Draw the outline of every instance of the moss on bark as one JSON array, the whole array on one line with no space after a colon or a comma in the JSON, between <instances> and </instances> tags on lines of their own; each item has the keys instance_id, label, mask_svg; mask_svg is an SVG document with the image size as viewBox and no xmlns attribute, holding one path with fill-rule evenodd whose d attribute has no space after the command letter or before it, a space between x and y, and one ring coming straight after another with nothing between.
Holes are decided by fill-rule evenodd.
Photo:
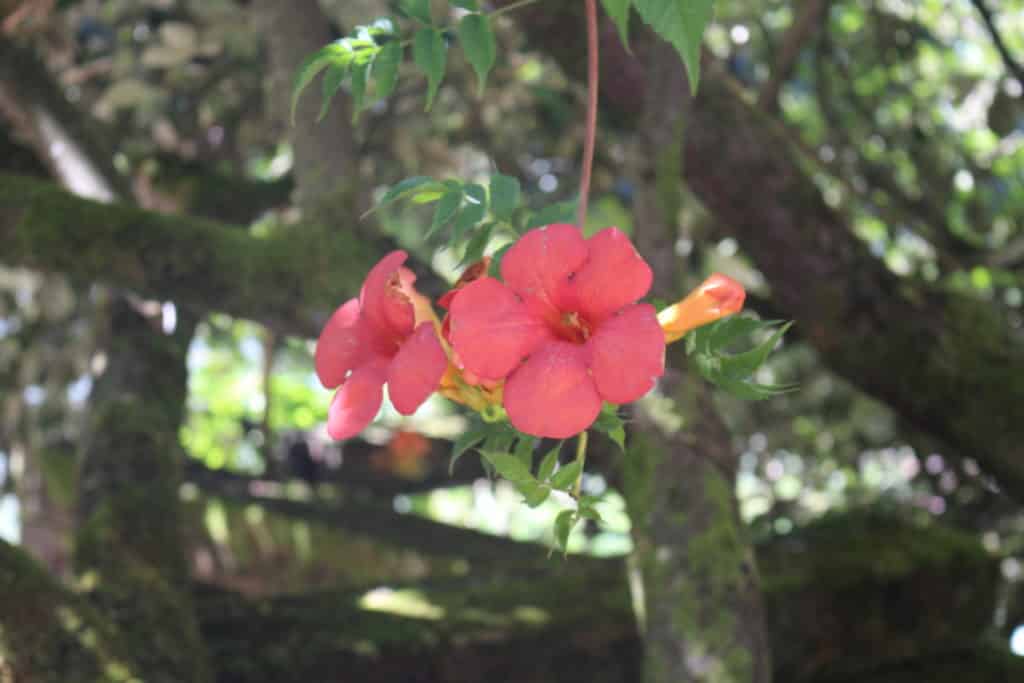
<instances>
[{"instance_id":1,"label":"moss on bark","mask_svg":"<svg viewBox=\"0 0 1024 683\"><path fill-rule=\"evenodd\" d=\"M106 205L74 197L51 183L9 174L0 174L0 239L3 263L66 273L73 278L107 282L158 299L171 299L202 311L217 310L267 323L291 334L314 336L319 332L319 320L358 289L369 265L382 253L380 244L358 239L336 229L282 227L266 238L255 238L242 229L196 218L165 215L120 205Z\"/></svg>"}]
</instances>

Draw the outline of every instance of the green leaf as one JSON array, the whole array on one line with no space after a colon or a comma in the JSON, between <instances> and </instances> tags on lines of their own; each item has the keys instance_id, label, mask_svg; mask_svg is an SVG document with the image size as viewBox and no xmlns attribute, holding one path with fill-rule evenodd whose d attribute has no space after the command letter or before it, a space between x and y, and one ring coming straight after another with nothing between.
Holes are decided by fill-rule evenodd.
<instances>
[{"instance_id":1,"label":"green leaf","mask_svg":"<svg viewBox=\"0 0 1024 683\"><path fill-rule=\"evenodd\" d=\"M578 504L578 510L580 517L590 519L600 523L604 520L595 506L600 500L600 498L585 495L580 497Z\"/></svg>"},{"instance_id":2,"label":"green leaf","mask_svg":"<svg viewBox=\"0 0 1024 683\"><path fill-rule=\"evenodd\" d=\"M464 255L458 266L463 266L472 264L482 259L487 245L490 240L491 234L496 224L491 222L474 231L472 236L465 249Z\"/></svg>"},{"instance_id":3,"label":"green leaf","mask_svg":"<svg viewBox=\"0 0 1024 683\"><path fill-rule=\"evenodd\" d=\"M721 371L727 376L734 379L740 379L751 376L767 359L787 330L792 326L792 321L782 326L768 339L753 349L739 354L723 356L721 362Z\"/></svg>"},{"instance_id":4,"label":"green leaf","mask_svg":"<svg viewBox=\"0 0 1024 683\"><path fill-rule=\"evenodd\" d=\"M487 205L486 189L478 184L465 185L466 204L459 210L455 220L452 242L456 243L460 242L463 236L468 230L482 221L486 213Z\"/></svg>"},{"instance_id":5,"label":"green leaf","mask_svg":"<svg viewBox=\"0 0 1024 683\"><path fill-rule=\"evenodd\" d=\"M433 20L431 15L430 4L430 0L400 0L397 9L402 14L426 24L432 24Z\"/></svg>"},{"instance_id":6,"label":"green leaf","mask_svg":"<svg viewBox=\"0 0 1024 683\"><path fill-rule=\"evenodd\" d=\"M628 29L630 9L632 0L601 0L605 10L617 28L623 46L629 49L628 34Z\"/></svg>"},{"instance_id":7,"label":"green leaf","mask_svg":"<svg viewBox=\"0 0 1024 683\"><path fill-rule=\"evenodd\" d=\"M447 49L440 31L432 28L422 28L415 33L413 47L413 55L415 64L424 72L428 80L428 86L426 110L430 110L445 73L447 57Z\"/></svg>"},{"instance_id":8,"label":"green leaf","mask_svg":"<svg viewBox=\"0 0 1024 683\"><path fill-rule=\"evenodd\" d=\"M523 481L515 484L518 491L522 494L527 505L533 509L545 502L550 495L551 491L550 487L538 483L534 481Z\"/></svg>"},{"instance_id":9,"label":"green leaf","mask_svg":"<svg viewBox=\"0 0 1024 683\"><path fill-rule=\"evenodd\" d=\"M618 414L617 409L614 405L608 404L602 408L602 410L597 419L592 426L593 429L605 433L625 453L625 435L626 437L624 422Z\"/></svg>"},{"instance_id":10,"label":"green leaf","mask_svg":"<svg viewBox=\"0 0 1024 683\"><path fill-rule=\"evenodd\" d=\"M431 225L424 237L428 238L438 230L452 220L462 203L464 194L461 188L453 190L449 190L441 196L434 213Z\"/></svg>"},{"instance_id":11,"label":"green leaf","mask_svg":"<svg viewBox=\"0 0 1024 683\"><path fill-rule=\"evenodd\" d=\"M488 272L490 276L500 279L501 275L501 263L504 256L507 252L515 243L514 242L505 245L498 250L492 257L491 263Z\"/></svg>"},{"instance_id":12,"label":"green leaf","mask_svg":"<svg viewBox=\"0 0 1024 683\"><path fill-rule=\"evenodd\" d=\"M487 78L496 61L497 45L495 37L488 18L479 14L468 14L460 22L458 28L458 37L468 61L476 73L478 80L478 92L481 96L485 90Z\"/></svg>"},{"instance_id":13,"label":"green leaf","mask_svg":"<svg viewBox=\"0 0 1024 683\"><path fill-rule=\"evenodd\" d=\"M373 65L373 74L376 87L376 96L382 99L386 99L393 93L397 83L399 66L402 60L404 49L399 41L395 40L384 45L375 58Z\"/></svg>"},{"instance_id":14,"label":"green leaf","mask_svg":"<svg viewBox=\"0 0 1024 683\"><path fill-rule=\"evenodd\" d=\"M358 116L364 105L365 94L368 74L370 66L370 61L363 63L359 63L353 66L351 76L351 89L353 113L353 122L358 121Z\"/></svg>"},{"instance_id":15,"label":"green leaf","mask_svg":"<svg viewBox=\"0 0 1024 683\"><path fill-rule=\"evenodd\" d=\"M415 176L401 180L389 189L381 199L379 203L381 205L389 203L409 194L427 184L434 182L432 178L427 176Z\"/></svg>"},{"instance_id":16,"label":"green leaf","mask_svg":"<svg viewBox=\"0 0 1024 683\"><path fill-rule=\"evenodd\" d=\"M347 44L338 41L325 46L305 59L296 72L293 81L290 110L290 119L293 126L295 122L295 114L299 98L304 89L309 85L318 73L330 65L339 63L346 65L351 58L351 51Z\"/></svg>"},{"instance_id":17,"label":"green leaf","mask_svg":"<svg viewBox=\"0 0 1024 683\"><path fill-rule=\"evenodd\" d=\"M499 474L510 481L515 483L524 482L535 482L530 472L516 456L506 453L495 452L484 450L483 455Z\"/></svg>"},{"instance_id":18,"label":"green leaf","mask_svg":"<svg viewBox=\"0 0 1024 683\"><path fill-rule=\"evenodd\" d=\"M562 510L556 517L554 523L554 529L555 539L558 546L563 552L567 552L567 545L569 537L577 519L575 510Z\"/></svg>"},{"instance_id":19,"label":"green leaf","mask_svg":"<svg viewBox=\"0 0 1024 683\"><path fill-rule=\"evenodd\" d=\"M485 425L478 425L477 427L469 429L457 438L453 444L449 469L449 476L453 473L456 462L467 452L486 438L490 431Z\"/></svg>"},{"instance_id":20,"label":"green leaf","mask_svg":"<svg viewBox=\"0 0 1024 683\"><path fill-rule=\"evenodd\" d=\"M489 452L506 453L510 450L512 444L516 438L516 434L502 425L497 425L497 431L494 431L494 426L492 426L492 432L488 437L484 444L483 449Z\"/></svg>"},{"instance_id":21,"label":"green leaf","mask_svg":"<svg viewBox=\"0 0 1024 683\"><path fill-rule=\"evenodd\" d=\"M559 443L551 449L544 457L538 469L537 476L538 480L543 481L547 481L551 476L558 462L558 457L564 441L559 441Z\"/></svg>"},{"instance_id":22,"label":"green leaf","mask_svg":"<svg viewBox=\"0 0 1024 683\"><path fill-rule=\"evenodd\" d=\"M779 324L782 321L763 321L747 316L731 316L699 328L695 332L699 333L698 339L703 340L702 348L712 352L722 350L729 344L735 340L753 333L759 330Z\"/></svg>"},{"instance_id":23,"label":"green leaf","mask_svg":"<svg viewBox=\"0 0 1024 683\"><path fill-rule=\"evenodd\" d=\"M718 386L736 397L747 400L764 400L779 395L795 391L799 388L796 384L784 385L761 385L751 382L724 377L720 377L712 381Z\"/></svg>"},{"instance_id":24,"label":"green leaf","mask_svg":"<svg viewBox=\"0 0 1024 683\"><path fill-rule=\"evenodd\" d=\"M528 472L532 470L533 458L533 452L536 445L537 439L531 436L522 436L518 442L512 454L521 461L526 468Z\"/></svg>"},{"instance_id":25,"label":"green leaf","mask_svg":"<svg viewBox=\"0 0 1024 683\"><path fill-rule=\"evenodd\" d=\"M550 205L530 214L526 222L525 229L531 229L537 227L558 223L574 223L576 219L577 202L573 200Z\"/></svg>"},{"instance_id":26,"label":"green leaf","mask_svg":"<svg viewBox=\"0 0 1024 683\"><path fill-rule=\"evenodd\" d=\"M501 220L508 220L519 205L521 200L521 190L519 180L514 177L498 174L491 177L490 182L490 190L491 210L495 217Z\"/></svg>"},{"instance_id":27,"label":"green leaf","mask_svg":"<svg viewBox=\"0 0 1024 683\"><path fill-rule=\"evenodd\" d=\"M690 82L691 92L695 94L699 83L701 45L704 32L711 20L713 13L714 0L634 0L635 6L642 19L662 37L672 44L680 55L686 67Z\"/></svg>"},{"instance_id":28,"label":"green leaf","mask_svg":"<svg viewBox=\"0 0 1024 683\"><path fill-rule=\"evenodd\" d=\"M471 11L479 11L479 6L476 0L449 0L451 4L457 7Z\"/></svg>"},{"instance_id":29,"label":"green leaf","mask_svg":"<svg viewBox=\"0 0 1024 683\"><path fill-rule=\"evenodd\" d=\"M322 104L317 119L318 122L322 120L328 112L331 101L336 94L349 70L347 63L332 63L328 68L322 79Z\"/></svg>"},{"instance_id":30,"label":"green leaf","mask_svg":"<svg viewBox=\"0 0 1024 683\"><path fill-rule=\"evenodd\" d=\"M582 470L582 462L575 460L560 468L550 479L552 487L559 490L567 491L572 488L578 479Z\"/></svg>"}]
</instances>

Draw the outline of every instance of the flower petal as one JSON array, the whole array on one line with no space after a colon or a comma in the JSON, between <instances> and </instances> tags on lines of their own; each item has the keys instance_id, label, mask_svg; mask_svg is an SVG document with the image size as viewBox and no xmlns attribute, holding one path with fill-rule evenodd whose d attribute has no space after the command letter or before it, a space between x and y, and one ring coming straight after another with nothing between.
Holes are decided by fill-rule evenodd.
<instances>
[{"instance_id":1,"label":"flower petal","mask_svg":"<svg viewBox=\"0 0 1024 683\"><path fill-rule=\"evenodd\" d=\"M588 374L584 347L561 341L552 341L545 344L508 378L505 386L503 403L512 425L522 432L539 437L566 438L580 432L590 426L599 414L602 403L592 379Z\"/></svg>"},{"instance_id":2,"label":"flower petal","mask_svg":"<svg viewBox=\"0 0 1024 683\"><path fill-rule=\"evenodd\" d=\"M587 240L588 259L572 279L565 305L584 314L592 323L597 324L606 317L646 295L651 286L653 275L650 267L637 251L627 236L617 228L611 227L599 232Z\"/></svg>"},{"instance_id":3,"label":"flower petal","mask_svg":"<svg viewBox=\"0 0 1024 683\"><path fill-rule=\"evenodd\" d=\"M358 299L351 299L337 309L325 324L316 344L315 355L315 366L317 375L324 388L332 389L342 384L348 371L367 361L372 354L367 342L365 331L360 324L359 316L360 308Z\"/></svg>"},{"instance_id":4,"label":"flower petal","mask_svg":"<svg viewBox=\"0 0 1024 683\"><path fill-rule=\"evenodd\" d=\"M705 281L682 300L659 313L659 320L665 333L666 341L670 343L682 338L689 331L742 310L746 294L741 284L725 275L716 273L708 277Z\"/></svg>"},{"instance_id":5,"label":"flower petal","mask_svg":"<svg viewBox=\"0 0 1024 683\"><path fill-rule=\"evenodd\" d=\"M559 324L562 309L561 304L569 276L582 266L587 256L586 242L578 228L567 224L555 224L531 230L524 235L505 253L501 263L502 278L509 287L522 298L532 312L553 324Z\"/></svg>"},{"instance_id":6,"label":"flower petal","mask_svg":"<svg viewBox=\"0 0 1024 683\"><path fill-rule=\"evenodd\" d=\"M462 366L483 380L499 380L505 377L530 353L551 334L544 323L529 312L523 302L507 287L493 278L485 277L464 286L452 300L448 321L448 337Z\"/></svg>"},{"instance_id":7,"label":"flower petal","mask_svg":"<svg viewBox=\"0 0 1024 683\"><path fill-rule=\"evenodd\" d=\"M657 379L664 374L665 341L663 332L658 322L655 308L646 304L636 304L628 307L606 319L597 329L593 337L588 341L589 365L598 392L603 400L618 404L627 403L638 399L652 389Z\"/></svg>"},{"instance_id":8,"label":"flower petal","mask_svg":"<svg viewBox=\"0 0 1024 683\"><path fill-rule=\"evenodd\" d=\"M327 428L331 438L338 440L350 438L360 432L373 420L380 408L383 398L382 388L386 377L384 367L378 363L357 367L337 391L329 408Z\"/></svg>"},{"instance_id":9,"label":"flower petal","mask_svg":"<svg viewBox=\"0 0 1024 683\"><path fill-rule=\"evenodd\" d=\"M399 250L388 254L371 269L366 278L360 294L360 303L362 314L382 339L392 341L395 351L402 338L413 331L415 319L414 308L409 298L403 291L403 287L411 287L414 277L411 272L401 267L407 258L406 252Z\"/></svg>"},{"instance_id":10,"label":"flower petal","mask_svg":"<svg viewBox=\"0 0 1024 683\"><path fill-rule=\"evenodd\" d=\"M403 345L389 365L387 381L390 400L398 412L404 415L410 415L438 388L448 363L447 357L437 337L433 323L421 323L412 335Z\"/></svg>"}]
</instances>

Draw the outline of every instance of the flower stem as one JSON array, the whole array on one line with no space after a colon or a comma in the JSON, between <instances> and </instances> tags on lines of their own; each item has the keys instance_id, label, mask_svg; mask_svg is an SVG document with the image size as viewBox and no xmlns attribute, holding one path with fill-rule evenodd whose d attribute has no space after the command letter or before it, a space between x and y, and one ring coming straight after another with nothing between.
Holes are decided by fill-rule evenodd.
<instances>
[{"instance_id":1,"label":"flower stem","mask_svg":"<svg viewBox=\"0 0 1024 683\"><path fill-rule=\"evenodd\" d=\"M493 17L501 15L505 13L511 12L522 7L538 2L540 0L519 0L504 6L489 13L489 16Z\"/></svg>"},{"instance_id":2,"label":"flower stem","mask_svg":"<svg viewBox=\"0 0 1024 683\"><path fill-rule=\"evenodd\" d=\"M580 472L574 486L573 497L578 500L580 496L583 473L586 457L586 452L588 440L588 432L585 430L579 434L578 438L576 454L576 460L580 465Z\"/></svg>"},{"instance_id":3,"label":"flower stem","mask_svg":"<svg viewBox=\"0 0 1024 683\"><path fill-rule=\"evenodd\" d=\"M581 230L585 227L589 199L596 134L599 76L598 25L596 0L586 0L586 11L588 46L588 93L586 119L586 128L580 185L577 223Z\"/></svg>"}]
</instances>

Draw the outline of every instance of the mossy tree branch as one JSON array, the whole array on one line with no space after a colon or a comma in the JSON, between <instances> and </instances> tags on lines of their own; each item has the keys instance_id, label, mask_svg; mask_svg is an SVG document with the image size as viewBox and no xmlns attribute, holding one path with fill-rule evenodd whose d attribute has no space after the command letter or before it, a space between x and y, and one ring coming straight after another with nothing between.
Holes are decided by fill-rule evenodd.
<instances>
[{"instance_id":1,"label":"mossy tree branch","mask_svg":"<svg viewBox=\"0 0 1024 683\"><path fill-rule=\"evenodd\" d=\"M372 245L340 233L326 234L284 228L267 238L254 238L243 229L196 218L170 216L118 204L106 205L78 198L49 183L17 175L0 174L0 242L5 246L0 257L5 264L61 272L80 280L96 280L119 286L151 298L170 299L200 311L219 311L262 322L291 335L316 336L320 321L347 296L357 292L366 269L379 253Z\"/></svg>"}]
</instances>

